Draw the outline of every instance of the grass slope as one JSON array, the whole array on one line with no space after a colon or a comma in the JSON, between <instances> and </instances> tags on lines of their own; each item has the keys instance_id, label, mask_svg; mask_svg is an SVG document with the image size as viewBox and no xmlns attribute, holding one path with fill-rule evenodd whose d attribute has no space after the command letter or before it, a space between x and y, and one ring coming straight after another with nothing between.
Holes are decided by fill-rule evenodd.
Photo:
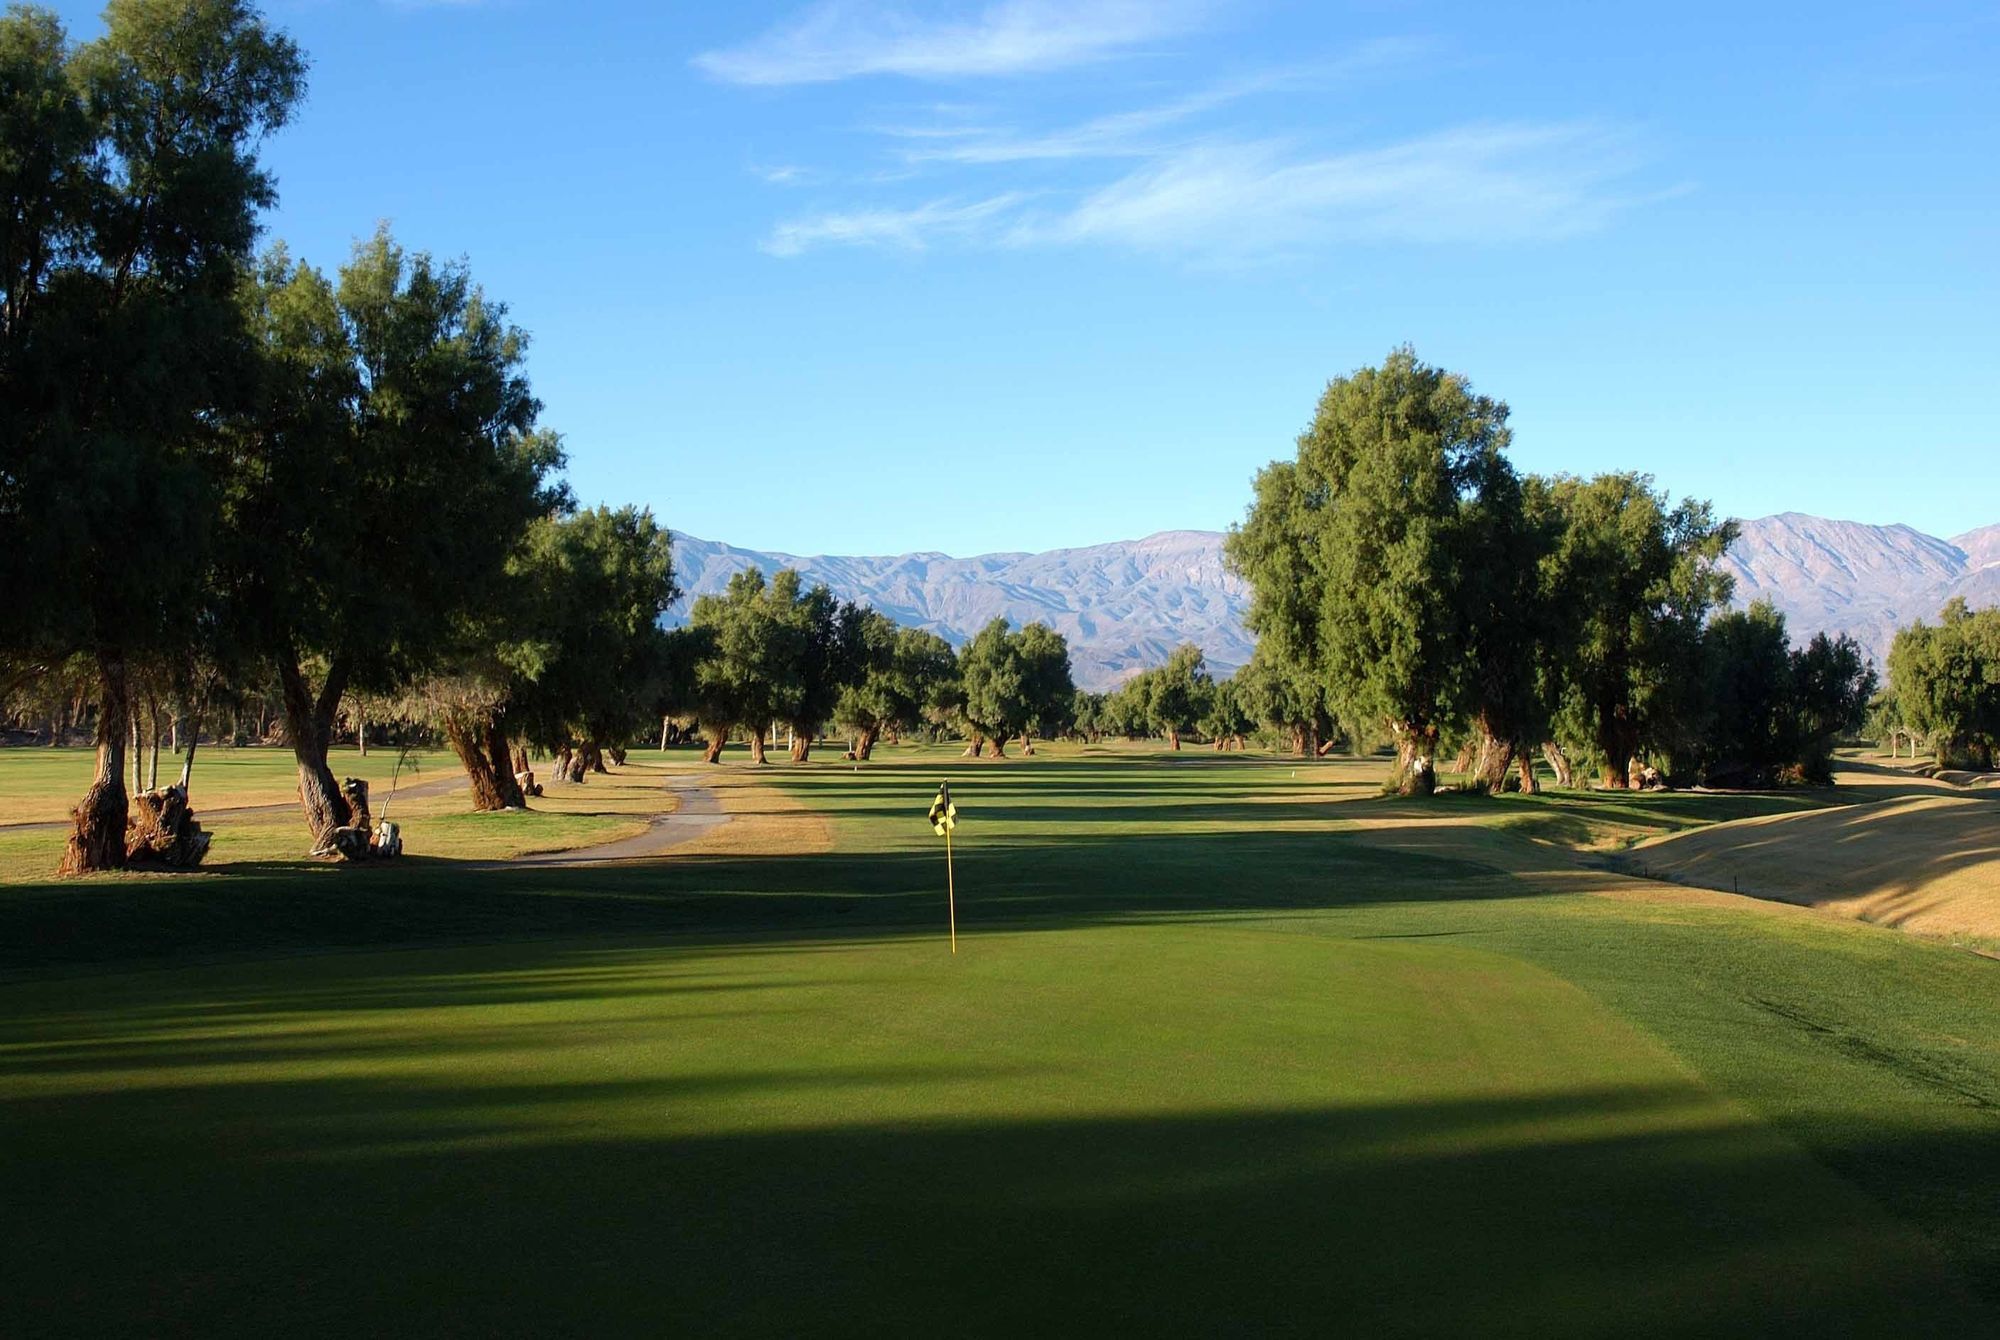
<instances>
[{"instance_id":1,"label":"grass slope","mask_svg":"<svg viewBox=\"0 0 2000 1340\"><path fill-rule=\"evenodd\" d=\"M995 766L895 750L882 765L772 770L768 852L679 857L635 868L466 873L442 861L365 871L249 869L205 879L0 888L1 1204L11 1221L0 1333L154 1330L477 1333L1344 1329L1495 1334L1990 1334L2000 1221L1979 1173L2000 1131L2000 984L1990 960L1791 909L1693 895L1583 870L1519 831L1609 830L1573 798L1416 806L1371 798L1375 769L1061 751ZM943 946L942 852L920 817L942 775L959 796L960 955ZM1631 799L1605 824L1661 831L1693 821L1688 798ZM826 814L833 849L785 855L786 815ZM372 943L423 943L397 952L322 952Z\"/></svg>"}]
</instances>

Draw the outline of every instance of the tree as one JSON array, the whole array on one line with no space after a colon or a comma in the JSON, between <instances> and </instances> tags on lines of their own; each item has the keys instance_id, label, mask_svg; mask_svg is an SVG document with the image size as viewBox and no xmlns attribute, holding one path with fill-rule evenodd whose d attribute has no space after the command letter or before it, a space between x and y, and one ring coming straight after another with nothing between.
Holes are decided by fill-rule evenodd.
<instances>
[{"instance_id":1,"label":"tree","mask_svg":"<svg viewBox=\"0 0 2000 1340\"><path fill-rule=\"evenodd\" d=\"M1014 634L1004 618L995 618L960 650L959 668L964 697L963 713L971 734L968 756L977 756L983 744L990 744L995 757L1003 757L1006 742L1035 728L1057 729L1073 693L1066 639L1045 625L1033 622Z\"/></svg>"},{"instance_id":2,"label":"tree","mask_svg":"<svg viewBox=\"0 0 2000 1340\"><path fill-rule=\"evenodd\" d=\"M1474 699L1475 623L1483 602L1473 580L1481 565L1507 559L1481 548L1495 527L1489 515L1515 497L1513 476L1503 454L1509 439L1506 405L1473 393L1464 377L1422 363L1405 347L1382 363L1330 382L1291 462L1277 462L1260 474L1250 515L1229 541L1230 560L1253 586L1252 625L1283 656L1296 657L1320 678L1337 709L1384 721L1397 746L1396 789L1406 794L1428 794L1435 786L1435 758L1440 732L1464 715Z\"/></svg>"},{"instance_id":3,"label":"tree","mask_svg":"<svg viewBox=\"0 0 2000 1340\"><path fill-rule=\"evenodd\" d=\"M781 615L795 626L799 659L793 695L780 712L792 735L791 756L793 763L809 761L811 745L832 715L844 689L859 678L863 613L861 607L838 601L824 584L817 584L787 600L774 590L773 597Z\"/></svg>"},{"instance_id":4,"label":"tree","mask_svg":"<svg viewBox=\"0 0 2000 1340\"><path fill-rule=\"evenodd\" d=\"M619 749L653 719L669 672L669 640L659 621L679 593L673 579L672 536L642 507L599 507L535 522L514 568L531 601L517 632L532 651L516 671L504 717L489 716L472 738L500 736L489 752L505 757L507 729L542 749L571 752L570 780L579 780L607 746ZM470 772L478 768L478 752L452 740Z\"/></svg>"},{"instance_id":5,"label":"tree","mask_svg":"<svg viewBox=\"0 0 2000 1340\"><path fill-rule=\"evenodd\" d=\"M1038 735L1048 739L1066 733L1073 718L1075 692L1066 640L1046 624L1032 621L1019 632L1015 646L1022 669L1022 690L1027 706L1022 725L1023 753L1033 754L1033 739Z\"/></svg>"},{"instance_id":6,"label":"tree","mask_svg":"<svg viewBox=\"0 0 2000 1340\"><path fill-rule=\"evenodd\" d=\"M335 285L279 248L264 259L251 292L252 316L264 353L260 404L239 432L229 505L233 551L229 581L246 635L276 671L306 819L318 845L351 816L326 760L339 704L351 687L387 691L452 667L452 657L502 623L510 595L509 560L532 521L568 507L567 491L551 481L563 459L559 438L535 428L540 407L521 372L527 340L459 265L405 253L384 230L359 245ZM513 776L503 743L488 739L489 765L496 775Z\"/></svg>"},{"instance_id":7,"label":"tree","mask_svg":"<svg viewBox=\"0 0 2000 1340\"><path fill-rule=\"evenodd\" d=\"M74 49L48 12L17 7L0 19L0 317L0 521L7 530L5 588L20 597L1 636L8 648L90 656L96 677L98 763L61 864L68 873L122 866L128 810L123 761L133 715L132 668L185 659L198 637L199 592L211 565L223 425L244 399L247 346L234 290L274 184L256 161L259 141L286 122L303 89L304 59L242 0L112 0L102 38Z\"/></svg>"},{"instance_id":8,"label":"tree","mask_svg":"<svg viewBox=\"0 0 2000 1340\"><path fill-rule=\"evenodd\" d=\"M1889 657L1891 687L1907 728L1930 740L1936 762L1942 766L1958 763L1990 768L2000 744L2000 609L1972 612L1961 597L1946 604L1937 626L1919 622L1898 632Z\"/></svg>"},{"instance_id":9,"label":"tree","mask_svg":"<svg viewBox=\"0 0 2000 1340\"><path fill-rule=\"evenodd\" d=\"M1708 504L1688 499L1672 505L1647 475L1606 474L1586 481L1568 475L1531 483L1529 507L1553 527L1553 545L1545 561L1547 607L1561 613L1559 631L1549 639L1553 654L1544 664L1543 699L1560 704L1558 731L1596 754L1605 787L1625 788L1636 757L1644 750L1689 751L1701 677L1701 633L1710 612L1727 602L1733 580L1716 566L1738 531L1734 522L1715 520Z\"/></svg>"},{"instance_id":10,"label":"tree","mask_svg":"<svg viewBox=\"0 0 2000 1340\"><path fill-rule=\"evenodd\" d=\"M1261 637L1249 663L1232 678L1238 706L1247 718L1266 727L1288 741L1293 751L1309 759L1323 756L1333 746L1335 725L1322 684L1308 668L1285 660L1267 639Z\"/></svg>"},{"instance_id":11,"label":"tree","mask_svg":"<svg viewBox=\"0 0 2000 1340\"><path fill-rule=\"evenodd\" d=\"M798 573L786 568L768 583L760 570L752 568L733 574L723 594L698 597L690 612L690 625L709 640L696 668L695 701L697 714L708 737L707 761L716 763L732 728L741 727L749 738L754 763L764 764L770 727L801 698L801 667L805 658L804 627L791 613L800 598Z\"/></svg>"},{"instance_id":12,"label":"tree","mask_svg":"<svg viewBox=\"0 0 2000 1340\"><path fill-rule=\"evenodd\" d=\"M1182 644L1171 653L1166 664L1148 675L1147 709L1151 728L1166 737L1172 750L1179 752L1182 734L1193 729L1212 707L1214 683L1206 668L1202 650L1191 644Z\"/></svg>"},{"instance_id":13,"label":"tree","mask_svg":"<svg viewBox=\"0 0 2000 1340\"><path fill-rule=\"evenodd\" d=\"M1704 755L1703 774L1707 781L1761 786L1775 780L1781 769L1799 759L1800 739L1794 704L1791 656L1784 617L1769 601L1759 600L1746 611L1729 611L1715 616L1703 636L1705 722L1700 732Z\"/></svg>"},{"instance_id":14,"label":"tree","mask_svg":"<svg viewBox=\"0 0 2000 1340\"><path fill-rule=\"evenodd\" d=\"M1796 728L1798 761L1806 781L1830 784L1832 751L1838 739L1861 730L1880 681L1874 667L1865 661L1858 643L1847 634L1832 638L1817 632L1805 648L1790 652L1789 665Z\"/></svg>"},{"instance_id":15,"label":"tree","mask_svg":"<svg viewBox=\"0 0 2000 1340\"><path fill-rule=\"evenodd\" d=\"M945 639L924 630L900 627L879 612L870 609L859 611L857 637L859 678L843 689L833 714L839 724L855 732L853 755L857 761L867 761L883 732L916 731L931 713L948 707L957 678L957 658Z\"/></svg>"},{"instance_id":16,"label":"tree","mask_svg":"<svg viewBox=\"0 0 2000 1340\"><path fill-rule=\"evenodd\" d=\"M1199 729L1212 740L1215 749L1242 748L1245 735L1256 727L1256 722L1243 707L1238 679L1234 676L1213 683L1205 709L1197 724Z\"/></svg>"}]
</instances>

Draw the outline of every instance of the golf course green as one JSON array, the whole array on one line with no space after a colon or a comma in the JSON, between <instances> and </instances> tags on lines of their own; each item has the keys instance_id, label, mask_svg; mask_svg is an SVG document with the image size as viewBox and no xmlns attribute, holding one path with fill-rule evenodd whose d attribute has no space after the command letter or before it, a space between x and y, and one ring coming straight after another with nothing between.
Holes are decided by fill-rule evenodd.
<instances>
[{"instance_id":1,"label":"golf course green","mask_svg":"<svg viewBox=\"0 0 2000 1340\"><path fill-rule=\"evenodd\" d=\"M1796 798L1657 795L1381 799L1381 764L1059 746L996 763L913 746L881 749L875 762L777 767L729 794L742 841L632 862L524 869L425 856L363 869L266 859L189 874L53 881L42 866L0 864L0 1192L10 1247L0 1268L0 1335L1205 1333L1990 1335L2000 1332L2000 962L1955 946L1796 909L1602 871L1580 850L1801 804ZM953 839L959 949L946 941L945 853L924 812L947 777L962 815ZM662 771L698 772L693 750Z\"/></svg>"}]
</instances>

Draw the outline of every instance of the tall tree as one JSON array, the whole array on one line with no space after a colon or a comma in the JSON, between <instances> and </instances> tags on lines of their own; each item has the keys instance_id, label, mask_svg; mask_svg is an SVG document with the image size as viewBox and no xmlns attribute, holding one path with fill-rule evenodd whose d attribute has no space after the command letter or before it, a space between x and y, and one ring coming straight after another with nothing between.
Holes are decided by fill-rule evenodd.
<instances>
[{"instance_id":1,"label":"tall tree","mask_svg":"<svg viewBox=\"0 0 2000 1340\"><path fill-rule=\"evenodd\" d=\"M34 563L33 583L5 572L10 592L37 591L11 611L5 642L91 657L96 676L98 764L62 861L67 872L122 866L128 809L123 760L132 721L132 667L184 659L199 636L192 612L211 565L223 425L244 401L248 347L234 290L274 187L256 157L263 136L285 124L302 91L304 59L241 0L112 0L99 40L74 48L46 10L10 9L0 27L0 405L0 511L11 565Z\"/></svg>"},{"instance_id":2,"label":"tall tree","mask_svg":"<svg viewBox=\"0 0 2000 1340\"><path fill-rule=\"evenodd\" d=\"M654 718L669 660L669 641L658 621L679 593L674 581L671 536L645 508L602 506L535 522L515 567L528 592L518 634L534 649L532 664L516 671L504 712L483 722L473 739L492 739L503 771L509 734L551 751L569 750L585 759L621 747Z\"/></svg>"},{"instance_id":3,"label":"tall tree","mask_svg":"<svg viewBox=\"0 0 2000 1340\"><path fill-rule=\"evenodd\" d=\"M234 589L248 636L275 669L307 823L319 844L351 816L327 761L339 704L351 687L389 690L449 665L471 626L490 625L508 596L508 561L531 521L568 506L567 491L552 481L563 460L559 439L535 428L539 408L521 371L527 340L461 265L406 252L384 230L359 245L335 285L278 249L264 260L251 298L266 369L261 405L240 432L231 495Z\"/></svg>"},{"instance_id":4,"label":"tall tree","mask_svg":"<svg viewBox=\"0 0 2000 1340\"><path fill-rule=\"evenodd\" d=\"M803 696L802 667L806 658L805 623L794 615L802 596L799 574L787 568L767 582L762 571L752 568L733 574L723 594L698 597L690 612L690 624L707 643L696 669L696 711L708 738L707 761L716 762L732 728L741 728L749 739L754 763L764 764L772 722L781 719Z\"/></svg>"},{"instance_id":5,"label":"tall tree","mask_svg":"<svg viewBox=\"0 0 2000 1340\"><path fill-rule=\"evenodd\" d=\"M1435 786L1435 756L1441 731L1463 717L1474 699L1475 634L1482 603L1474 578L1482 564L1503 560L1481 547L1494 528L1488 514L1509 505L1514 479L1503 453L1509 439L1506 405L1473 393L1464 377L1423 363L1406 347L1374 366L1330 382L1291 462L1277 462L1260 474L1250 515L1230 540L1230 559L1253 586L1252 625L1283 654L1298 656L1320 676L1338 709L1383 721L1397 745L1396 788L1406 794L1428 794Z\"/></svg>"},{"instance_id":6,"label":"tall tree","mask_svg":"<svg viewBox=\"0 0 2000 1340\"><path fill-rule=\"evenodd\" d=\"M925 630L900 627L879 612L869 609L858 612L856 642L859 679L843 688L834 712L835 721L855 732L854 755L857 761L867 761L883 732L916 731L928 713L947 706L957 679L957 659L946 640Z\"/></svg>"},{"instance_id":7,"label":"tall tree","mask_svg":"<svg viewBox=\"0 0 2000 1340\"><path fill-rule=\"evenodd\" d=\"M1937 763L1991 767L2000 748L2000 610L1971 611L1961 597L1945 606L1936 625L1919 622L1898 632L1889 657L1891 683L1899 711L1907 728L1930 740Z\"/></svg>"},{"instance_id":8,"label":"tall tree","mask_svg":"<svg viewBox=\"0 0 2000 1340\"><path fill-rule=\"evenodd\" d=\"M1066 640L1046 624L1032 623L1015 634L1004 618L995 618L959 651L959 668L964 697L963 711L971 738L967 755L976 757L983 744L991 747L994 757L1005 757L1005 743L1035 728L1057 731L1074 692Z\"/></svg>"},{"instance_id":9,"label":"tall tree","mask_svg":"<svg viewBox=\"0 0 2000 1340\"><path fill-rule=\"evenodd\" d=\"M1596 755L1605 787L1624 788L1640 751L1688 749L1690 716L1698 706L1691 693L1701 682L1701 632L1710 613L1727 601L1733 582L1717 565L1738 531L1734 521L1717 521L1707 503L1688 499L1672 505L1645 475L1621 473L1584 480L1564 475L1533 485L1529 506L1545 512L1556 533L1546 567L1548 599L1564 620L1543 692L1562 704L1569 732Z\"/></svg>"},{"instance_id":10,"label":"tall tree","mask_svg":"<svg viewBox=\"0 0 2000 1340\"><path fill-rule=\"evenodd\" d=\"M1191 644L1182 644L1171 653L1165 665L1149 673L1147 705L1151 728L1167 738L1171 750L1180 751L1182 734L1193 729L1213 705L1214 683L1206 668L1204 655L1199 648Z\"/></svg>"}]
</instances>

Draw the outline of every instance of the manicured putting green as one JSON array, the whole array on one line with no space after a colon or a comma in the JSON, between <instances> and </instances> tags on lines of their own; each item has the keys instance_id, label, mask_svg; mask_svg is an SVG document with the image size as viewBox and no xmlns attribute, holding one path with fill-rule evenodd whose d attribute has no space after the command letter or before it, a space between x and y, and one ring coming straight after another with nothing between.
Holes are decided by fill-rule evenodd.
<instances>
[{"instance_id":1,"label":"manicured putting green","mask_svg":"<svg viewBox=\"0 0 2000 1340\"><path fill-rule=\"evenodd\" d=\"M1522 961L1445 942L1340 939L1285 926L1156 925L967 936L954 960L936 938L710 942L696 947L510 946L337 956L9 987L4 1042L8 1159L0 1192L21 1230L5 1310L25 1334L171 1330L504 1333L712 1331L1385 1329L1524 1334L1879 1324L1921 1333L1965 1322L1964 1301L1925 1243L1785 1139L1704 1088L1666 1051L1565 982Z\"/></svg>"}]
</instances>

